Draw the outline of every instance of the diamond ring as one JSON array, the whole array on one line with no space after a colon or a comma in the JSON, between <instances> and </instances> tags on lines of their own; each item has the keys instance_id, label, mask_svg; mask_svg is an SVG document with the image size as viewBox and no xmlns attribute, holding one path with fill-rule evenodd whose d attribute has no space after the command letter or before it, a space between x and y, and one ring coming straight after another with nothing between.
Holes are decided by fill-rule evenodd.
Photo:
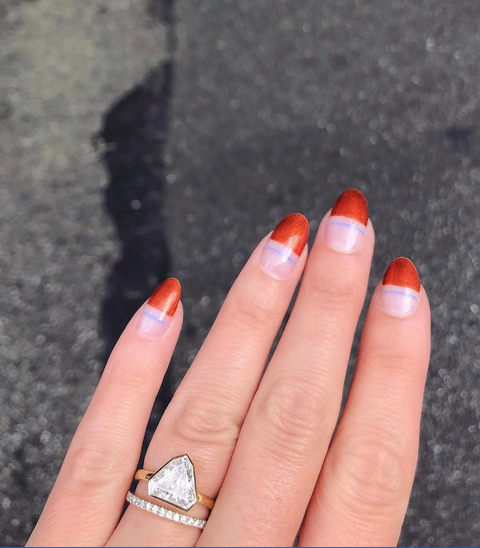
<instances>
[{"instance_id":1,"label":"diamond ring","mask_svg":"<svg viewBox=\"0 0 480 548\"><path fill-rule=\"evenodd\" d=\"M148 483L148 495L180 509L186 511L190 510L197 502L212 510L215 500L197 491L194 465L188 455L182 455L173 458L156 472L145 470L138 470L135 475L135 480L146 480Z\"/></svg>"},{"instance_id":2,"label":"diamond ring","mask_svg":"<svg viewBox=\"0 0 480 548\"><path fill-rule=\"evenodd\" d=\"M196 518L170 510L161 506L152 503L135 495L129 491L126 497L127 502L148 512L173 521L201 529L204 529L207 522L206 520Z\"/></svg>"}]
</instances>

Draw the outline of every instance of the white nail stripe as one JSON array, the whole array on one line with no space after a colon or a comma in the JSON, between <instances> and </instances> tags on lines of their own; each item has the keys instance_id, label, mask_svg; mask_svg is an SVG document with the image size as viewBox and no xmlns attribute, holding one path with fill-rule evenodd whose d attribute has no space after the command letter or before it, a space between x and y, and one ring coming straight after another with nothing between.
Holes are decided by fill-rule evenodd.
<instances>
[{"instance_id":1,"label":"white nail stripe","mask_svg":"<svg viewBox=\"0 0 480 548\"><path fill-rule=\"evenodd\" d=\"M363 235L365 235L365 231L354 225L346 222L336 221L331 221L327 224L332 225L343 226L349 228L351 228L357 231Z\"/></svg>"},{"instance_id":2,"label":"white nail stripe","mask_svg":"<svg viewBox=\"0 0 480 548\"><path fill-rule=\"evenodd\" d=\"M394 294L402 296L411 298L417 301L419 300L417 296L413 294L405 292L405 291L390 289L384 289L383 292L385 294Z\"/></svg>"}]
</instances>

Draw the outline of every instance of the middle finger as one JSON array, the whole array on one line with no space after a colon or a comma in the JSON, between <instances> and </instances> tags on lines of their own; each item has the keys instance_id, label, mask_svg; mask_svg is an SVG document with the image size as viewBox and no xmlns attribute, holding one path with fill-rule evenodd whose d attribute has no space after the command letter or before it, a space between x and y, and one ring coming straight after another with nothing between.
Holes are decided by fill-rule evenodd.
<instances>
[{"instance_id":1,"label":"middle finger","mask_svg":"<svg viewBox=\"0 0 480 548\"><path fill-rule=\"evenodd\" d=\"M368 220L368 208L365 198L359 191L351 190L341 195L330 212L322 222L309 258L298 297L288 324L250 408L214 510L199 543L203 545L291 545L299 528L329 444L339 411L345 374L354 333L365 296L374 242L373 228Z\"/></svg>"}]
</instances>

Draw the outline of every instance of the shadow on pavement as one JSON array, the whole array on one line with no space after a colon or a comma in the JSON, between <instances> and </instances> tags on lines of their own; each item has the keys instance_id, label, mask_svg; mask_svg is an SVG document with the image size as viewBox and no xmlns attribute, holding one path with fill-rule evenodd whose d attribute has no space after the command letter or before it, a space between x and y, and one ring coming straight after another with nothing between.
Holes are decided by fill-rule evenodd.
<instances>
[{"instance_id":1,"label":"shadow on pavement","mask_svg":"<svg viewBox=\"0 0 480 548\"><path fill-rule=\"evenodd\" d=\"M104 116L104 123L100 136L107 146L104 159L109 175L109 183L105 193L105 206L115 224L121 244L121 255L108 278L107 295L102 306L101 331L105 344L105 362L125 326L140 305L146 300L158 283L168 276L170 268L170 256L165 234L165 221L162 214L165 178L164 148L168 132L170 99L172 91L173 61L167 61L149 73L142 82L118 101ZM162 412L166 404L164 397L160 397L157 405L163 409L155 411L155 416ZM162 393L168 394L170 390L166 386Z\"/></svg>"}]
</instances>

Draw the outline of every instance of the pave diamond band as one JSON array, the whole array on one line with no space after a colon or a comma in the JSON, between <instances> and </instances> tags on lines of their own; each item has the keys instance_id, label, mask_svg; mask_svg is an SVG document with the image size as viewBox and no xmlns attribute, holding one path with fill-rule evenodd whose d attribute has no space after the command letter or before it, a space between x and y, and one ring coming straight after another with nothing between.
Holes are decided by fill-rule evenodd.
<instances>
[{"instance_id":1,"label":"pave diamond band","mask_svg":"<svg viewBox=\"0 0 480 548\"><path fill-rule=\"evenodd\" d=\"M141 509L163 518L167 519L190 526L200 529L204 529L207 522L208 521L193 517L171 510L150 502L135 495L129 491L126 497L127 502L136 506Z\"/></svg>"},{"instance_id":2,"label":"pave diamond band","mask_svg":"<svg viewBox=\"0 0 480 548\"><path fill-rule=\"evenodd\" d=\"M146 470L138 470L135 475L135 479L140 480L144 480L148 482L148 494L151 496L185 511L190 510L197 502L212 510L214 503L213 499L197 491L194 465L188 455L182 455L173 458L157 471L153 472Z\"/></svg>"}]
</instances>

